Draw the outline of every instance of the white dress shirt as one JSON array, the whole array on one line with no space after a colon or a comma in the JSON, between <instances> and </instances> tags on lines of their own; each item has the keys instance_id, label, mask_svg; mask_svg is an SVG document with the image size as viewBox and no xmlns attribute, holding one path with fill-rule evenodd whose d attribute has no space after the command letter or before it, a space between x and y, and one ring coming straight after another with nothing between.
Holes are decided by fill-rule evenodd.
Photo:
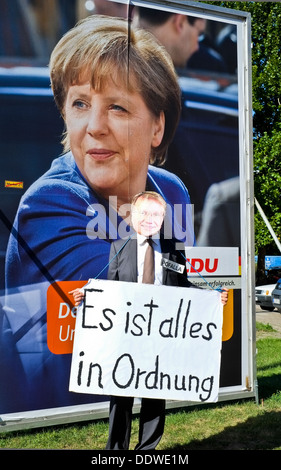
<instances>
[{"instance_id":1,"label":"white dress shirt","mask_svg":"<svg viewBox=\"0 0 281 470\"><path fill-rule=\"evenodd\" d=\"M146 239L144 235L137 234L137 268L138 282L142 284L143 271L144 259L147 246ZM160 239L156 239L152 238L154 251L155 271L155 278L154 285L162 285L162 264L161 266L162 255L160 241Z\"/></svg>"}]
</instances>

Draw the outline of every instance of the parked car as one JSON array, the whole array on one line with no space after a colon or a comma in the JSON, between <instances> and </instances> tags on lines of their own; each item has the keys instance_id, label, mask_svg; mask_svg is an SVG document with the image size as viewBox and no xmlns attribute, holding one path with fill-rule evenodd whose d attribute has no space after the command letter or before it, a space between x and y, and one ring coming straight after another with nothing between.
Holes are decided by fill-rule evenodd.
<instances>
[{"instance_id":1,"label":"parked car","mask_svg":"<svg viewBox=\"0 0 281 470\"><path fill-rule=\"evenodd\" d=\"M62 153L61 138L64 127L63 121L56 107L50 85L49 72L47 68L27 67L0 68L0 156L1 191L0 232L0 290L4 288L4 266L6 247L9 235L9 229L5 223L4 217L12 223L21 197L31 184L49 168L53 159ZM11 181L10 186L6 185L5 181ZM13 182L21 182L17 187Z\"/></svg>"},{"instance_id":2,"label":"parked car","mask_svg":"<svg viewBox=\"0 0 281 470\"><path fill-rule=\"evenodd\" d=\"M263 310L273 311L274 307L272 301L272 292L275 287L276 284L267 284L269 285L265 285L257 286L255 289L255 296L256 304L260 306ZM281 295L281 290L280 293Z\"/></svg>"},{"instance_id":3,"label":"parked car","mask_svg":"<svg viewBox=\"0 0 281 470\"><path fill-rule=\"evenodd\" d=\"M272 292L272 302L274 307L281 313L281 279L279 279L273 291Z\"/></svg>"}]
</instances>

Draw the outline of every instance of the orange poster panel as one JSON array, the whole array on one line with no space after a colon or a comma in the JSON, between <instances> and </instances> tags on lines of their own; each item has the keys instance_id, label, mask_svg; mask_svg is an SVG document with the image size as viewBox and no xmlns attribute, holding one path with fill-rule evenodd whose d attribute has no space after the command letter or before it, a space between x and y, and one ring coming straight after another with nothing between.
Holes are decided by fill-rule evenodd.
<instances>
[{"instance_id":1,"label":"orange poster panel","mask_svg":"<svg viewBox=\"0 0 281 470\"><path fill-rule=\"evenodd\" d=\"M53 354L72 354L76 315L76 308L73 302L73 295L68 293L74 289L83 287L88 282L84 280L85 281L63 281L52 284L48 289L47 294L47 341L48 347Z\"/></svg>"}]
</instances>

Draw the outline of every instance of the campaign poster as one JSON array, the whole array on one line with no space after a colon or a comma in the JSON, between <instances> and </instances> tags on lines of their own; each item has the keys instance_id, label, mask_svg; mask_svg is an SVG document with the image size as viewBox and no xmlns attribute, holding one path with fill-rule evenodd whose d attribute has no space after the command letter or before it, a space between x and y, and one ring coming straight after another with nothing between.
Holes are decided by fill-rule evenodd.
<instances>
[{"instance_id":1,"label":"campaign poster","mask_svg":"<svg viewBox=\"0 0 281 470\"><path fill-rule=\"evenodd\" d=\"M38 67L8 68L1 70L1 98L3 102L1 120L1 180L1 235L0 374L0 414L2 431L9 429L9 423L18 421L18 427L24 427L26 420L43 423L43 417L68 414L76 419L79 410L107 408L108 396L74 393L69 390L69 384L76 315L71 290L82 286L91 278L106 279L111 241L124 237L131 231L128 216L129 202L118 205L119 183L107 196L95 190L79 166L79 156L71 142L69 152L62 151L61 138L65 130L65 123L55 104L46 63ZM254 370L251 315L252 193L250 73L250 19L247 14L201 4L189 5L181 1L170 2L160 1L151 2L131 1L128 6L129 18L125 18L128 36L137 18L137 10L144 5L158 14L183 15L189 32L195 33L195 43L183 62L175 64L181 95L181 110L180 119L164 163L152 162L133 166L132 147L122 174L129 176L127 188L133 187L134 179L147 170L144 187L157 191L167 199L168 207L165 229L167 236L174 236L186 245L187 272L190 280L209 290L222 286L230 288L229 302L223 314L219 399L254 395ZM148 133L143 127L137 150L141 151ZM126 126L126 137L133 146L132 127ZM130 70L130 48L126 51ZM75 108L84 109L81 99ZM222 257L226 263L220 272Z\"/></svg>"}]
</instances>

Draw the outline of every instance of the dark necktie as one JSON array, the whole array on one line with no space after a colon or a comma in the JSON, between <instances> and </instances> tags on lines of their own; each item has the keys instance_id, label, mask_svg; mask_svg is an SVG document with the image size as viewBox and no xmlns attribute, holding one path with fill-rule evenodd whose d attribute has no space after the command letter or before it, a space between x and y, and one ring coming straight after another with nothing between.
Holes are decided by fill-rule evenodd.
<instances>
[{"instance_id":1,"label":"dark necktie","mask_svg":"<svg viewBox=\"0 0 281 470\"><path fill-rule=\"evenodd\" d=\"M147 247L144 260L143 273L143 283L154 284L155 271L154 266L154 255L153 242L151 238L149 238L145 241L147 242Z\"/></svg>"}]
</instances>

